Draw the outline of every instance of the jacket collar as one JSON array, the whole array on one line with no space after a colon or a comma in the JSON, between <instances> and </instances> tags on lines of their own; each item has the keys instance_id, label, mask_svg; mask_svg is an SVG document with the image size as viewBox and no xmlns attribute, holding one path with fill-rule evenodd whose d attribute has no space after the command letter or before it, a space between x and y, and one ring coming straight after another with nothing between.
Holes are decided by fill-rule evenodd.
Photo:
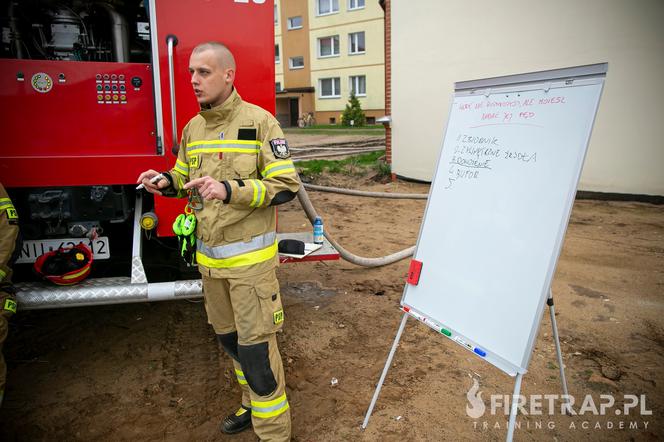
<instances>
[{"instance_id":1,"label":"jacket collar","mask_svg":"<svg viewBox=\"0 0 664 442\"><path fill-rule=\"evenodd\" d=\"M221 104L213 107L201 107L199 114L205 119L207 124L218 124L223 123L233 118L238 111L242 100L234 87L228 98Z\"/></svg>"}]
</instances>

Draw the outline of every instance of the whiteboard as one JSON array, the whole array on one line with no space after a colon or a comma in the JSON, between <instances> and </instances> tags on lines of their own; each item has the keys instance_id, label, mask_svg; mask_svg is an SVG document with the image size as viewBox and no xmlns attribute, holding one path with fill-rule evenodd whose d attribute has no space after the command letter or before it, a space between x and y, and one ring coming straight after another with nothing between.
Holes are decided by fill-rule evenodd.
<instances>
[{"instance_id":1,"label":"whiteboard","mask_svg":"<svg viewBox=\"0 0 664 442\"><path fill-rule=\"evenodd\" d=\"M423 263L417 285L406 284L401 304L405 311L465 348L511 375L526 372L563 241L608 65L600 64L468 82L457 83L442 148L413 259Z\"/></svg>"}]
</instances>

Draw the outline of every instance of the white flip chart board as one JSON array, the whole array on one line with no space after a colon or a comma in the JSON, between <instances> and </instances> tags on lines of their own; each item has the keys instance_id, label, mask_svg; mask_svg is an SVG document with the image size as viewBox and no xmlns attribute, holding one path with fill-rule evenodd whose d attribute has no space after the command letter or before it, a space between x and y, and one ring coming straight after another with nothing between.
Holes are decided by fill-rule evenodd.
<instances>
[{"instance_id":1,"label":"white flip chart board","mask_svg":"<svg viewBox=\"0 0 664 442\"><path fill-rule=\"evenodd\" d=\"M407 284L401 302L405 310L431 327L512 376L526 372L562 245L607 69L607 64L593 65L483 80L457 83L443 144L413 259L423 263L417 285Z\"/></svg>"}]
</instances>

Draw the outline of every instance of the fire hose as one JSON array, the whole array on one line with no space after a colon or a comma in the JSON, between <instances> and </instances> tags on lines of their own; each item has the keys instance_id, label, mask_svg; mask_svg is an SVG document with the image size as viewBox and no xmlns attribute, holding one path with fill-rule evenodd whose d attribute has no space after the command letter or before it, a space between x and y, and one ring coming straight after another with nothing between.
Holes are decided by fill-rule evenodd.
<instances>
[{"instance_id":1,"label":"fire hose","mask_svg":"<svg viewBox=\"0 0 664 442\"><path fill-rule=\"evenodd\" d=\"M392 193L380 192L364 191L334 187L322 186L307 183L303 183L303 188L312 190L357 196L382 198L403 199L427 199L429 194Z\"/></svg>"},{"instance_id":2,"label":"fire hose","mask_svg":"<svg viewBox=\"0 0 664 442\"><path fill-rule=\"evenodd\" d=\"M394 263L410 256L414 253L415 246L410 247L395 253L386 256L373 258L363 257L354 254L344 248L325 230L324 235L325 237L339 253L342 258L347 261L360 266L369 267L378 267ZM312 185L303 185L297 193L298 199L308 218L312 224L318 215L311 201L305 188ZM336 188L325 188L330 192L336 192L336 190L328 190ZM368 193L381 193L379 192L365 192ZM386 194L390 196L395 194ZM348 190L346 189L338 189L341 190ZM364 196L371 196L365 194Z\"/></svg>"}]
</instances>

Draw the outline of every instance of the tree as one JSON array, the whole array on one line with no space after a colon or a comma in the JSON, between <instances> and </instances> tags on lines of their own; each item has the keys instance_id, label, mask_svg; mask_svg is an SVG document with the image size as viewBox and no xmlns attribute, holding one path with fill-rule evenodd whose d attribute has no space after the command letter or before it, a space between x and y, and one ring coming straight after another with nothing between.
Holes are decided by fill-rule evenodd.
<instances>
[{"instance_id":1,"label":"tree","mask_svg":"<svg viewBox=\"0 0 664 442\"><path fill-rule=\"evenodd\" d=\"M353 91L350 96L349 102L346 106L343 112L342 117L342 125L347 126L364 126L366 123L366 117L360 105L359 101Z\"/></svg>"}]
</instances>

